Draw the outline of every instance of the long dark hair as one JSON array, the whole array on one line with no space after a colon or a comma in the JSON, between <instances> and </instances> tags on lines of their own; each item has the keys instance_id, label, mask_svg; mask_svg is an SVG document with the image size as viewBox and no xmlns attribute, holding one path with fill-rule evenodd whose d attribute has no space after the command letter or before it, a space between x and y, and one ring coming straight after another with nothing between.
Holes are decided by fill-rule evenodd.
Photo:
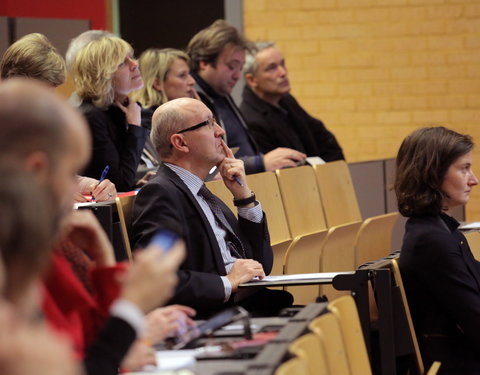
<instances>
[{"instance_id":1,"label":"long dark hair","mask_svg":"<svg viewBox=\"0 0 480 375\"><path fill-rule=\"evenodd\" d=\"M443 127L430 127L416 130L402 142L396 160L396 170L394 187L397 198L399 212L406 217L441 213L444 195L440 189L449 167L455 160L471 151L475 147L470 135L463 135Z\"/></svg>"}]
</instances>

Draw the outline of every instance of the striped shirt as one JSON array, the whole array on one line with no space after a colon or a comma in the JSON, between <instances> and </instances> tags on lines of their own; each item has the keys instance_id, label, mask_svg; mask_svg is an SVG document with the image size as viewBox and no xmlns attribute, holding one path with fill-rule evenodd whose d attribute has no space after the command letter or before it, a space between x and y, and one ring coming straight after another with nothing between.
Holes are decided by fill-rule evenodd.
<instances>
[{"instance_id":1,"label":"striped shirt","mask_svg":"<svg viewBox=\"0 0 480 375\"><path fill-rule=\"evenodd\" d=\"M197 194L203 185L204 181L192 173L178 166L163 162L169 168L183 181L197 201L205 215L214 233L219 246L227 275L232 268L234 263L237 259L229 250L225 238L226 232L223 228L219 226L210 207L203 197ZM263 218L263 213L261 205L257 202L255 206L250 208L240 207L238 209L238 215L245 219L259 224ZM232 287L230 282L226 276L220 276L224 285L225 291L225 301L228 301L231 295Z\"/></svg>"}]
</instances>

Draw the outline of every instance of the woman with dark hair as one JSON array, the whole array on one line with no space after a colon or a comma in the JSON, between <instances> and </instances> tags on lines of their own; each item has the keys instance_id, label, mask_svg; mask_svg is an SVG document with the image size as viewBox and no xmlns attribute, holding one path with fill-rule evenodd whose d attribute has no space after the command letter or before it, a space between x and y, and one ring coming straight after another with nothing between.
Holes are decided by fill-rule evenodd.
<instances>
[{"instance_id":1,"label":"woman with dark hair","mask_svg":"<svg viewBox=\"0 0 480 375\"><path fill-rule=\"evenodd\" d=\"M479 183L472 169L472 152L474 145L470 136L457 133L443 127L418 129L405 139L400 147L396 162L395 190L400 213L408 218L399 263L415 328L423 358L428 368L434 360L442 363L439 374L480 374L480 263L475 260L465 238L458 229L459 224L450 214L452 208L467 204L472 187Z\"/></svg>"}]
</instances>

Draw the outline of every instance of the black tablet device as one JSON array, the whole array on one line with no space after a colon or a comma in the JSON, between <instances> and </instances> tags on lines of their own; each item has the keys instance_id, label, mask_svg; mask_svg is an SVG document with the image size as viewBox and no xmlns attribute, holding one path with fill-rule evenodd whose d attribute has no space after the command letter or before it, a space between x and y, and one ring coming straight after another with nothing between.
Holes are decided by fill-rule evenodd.
<instances>
[{"instance_id":1,"label":"black tablet device","mask_svg":"<svg viewBox=\"0 0 480 375\"><path fill-rule=\"evenodd\" d=\"M244 319L249 317L249 313L244 308L237 306L223 311L215 315L208 320L189 330L181 336L174 339L172 349L177 350L185 347L198 338L204 336L208 336L218 329L226 325L239 320ZM250 329L249 323L247 328Z\"/></svg>"}]
</instances>

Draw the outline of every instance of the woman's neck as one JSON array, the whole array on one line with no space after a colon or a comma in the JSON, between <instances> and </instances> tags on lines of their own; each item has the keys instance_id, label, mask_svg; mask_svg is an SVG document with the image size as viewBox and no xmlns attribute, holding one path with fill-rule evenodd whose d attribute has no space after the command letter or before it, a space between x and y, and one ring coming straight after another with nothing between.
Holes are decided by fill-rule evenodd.
<instances>
[{"instance_id":1,"label":"woman's neck","mask_svg":"<svg viewBox=\"0 0 480 375\"><path fill-rule=\"evenodd\" d=\"M114 98L114 100L120 102L120 103L124 103L128 97L128 95L123 94L115 93Z\"/></svg>"}]
</instances>

